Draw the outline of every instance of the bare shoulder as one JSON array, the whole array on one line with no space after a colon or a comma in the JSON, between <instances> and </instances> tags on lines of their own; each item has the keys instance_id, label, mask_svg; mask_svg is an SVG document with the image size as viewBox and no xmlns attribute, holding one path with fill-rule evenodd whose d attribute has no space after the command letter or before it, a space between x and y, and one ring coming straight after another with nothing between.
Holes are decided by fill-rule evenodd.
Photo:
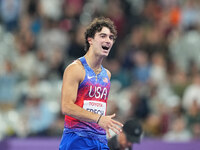
<instances>
[{"instance_id":1,"label":"bare shoulder","mask_svg":"<svg viewBox=\"0 0 200 150\"><path fill-rule=\"evenodd\" d=\"M81 69L79 70L83 69L82 63L78 60L75 60L75 61L68 65L65 70L74 70L79 69L77 70Z\"/></svg>"},{"instance_id":2,"label":"bare shoulder","mask_svg":"<svg viewBox=\"0 0 200 150\"><path fill-rule=\"evenodd\" d=\"M82 64L79 60L75 60L75 61L68 65L65 69L63 78L70 76L70 78L75 78L79 80L82 80L85 74L84 68Z\"/></svg>"},{"instance_id":3,"label":"bare shoulder","mask_svg":"<svg viewBox=\"0 0 200 150\"><path fill-rule=\"evenodd\" d=\"M106 71L110 80L111 77L111 72L107 69L105 68Z\"/></svg>"}]
</instances>

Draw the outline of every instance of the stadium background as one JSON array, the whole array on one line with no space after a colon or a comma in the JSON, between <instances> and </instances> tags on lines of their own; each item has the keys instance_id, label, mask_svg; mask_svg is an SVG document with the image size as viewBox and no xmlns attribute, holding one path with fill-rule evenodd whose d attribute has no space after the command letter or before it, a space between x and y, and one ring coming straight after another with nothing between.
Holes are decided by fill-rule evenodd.
<instances>
[{"instance_id":1,"label":"stadium background","mask_svg":"<svg viewBox=\"0 0 200 150\"><path fill-rule=\"evenodd\" d=\"M111 87L108 108L108 114L116 112L116 119L122 122L132 117L136 117L140 119L143 125L144 131L143 140L141 144L137 145L137 149L144 149L143 146L147 145L148 149L153 149L157 148L161 145L159 149L163 149L167 147L165 141L169 144L175 143L174 147L184 150L191 150L191 145L195 146L199 145L200 133L200 76L199 72L200 62L200 1L196 0L76 0L0 0L0 149L18 149L23 149L23 143L35 145L40 144L37 149L42 149L43 145L56 149L61 137L64 121L64 117L60 111L60 96L62 81L62 74L66 66L71 62L84 54L84 39L83 35L85 27L94 17L101 16L109 17L116 25L118 32L118 37L113 47L109 56L104 62L104 66L112 72ZM17 145L22 147L17 148Z\"/></svg>"}]
</instances>

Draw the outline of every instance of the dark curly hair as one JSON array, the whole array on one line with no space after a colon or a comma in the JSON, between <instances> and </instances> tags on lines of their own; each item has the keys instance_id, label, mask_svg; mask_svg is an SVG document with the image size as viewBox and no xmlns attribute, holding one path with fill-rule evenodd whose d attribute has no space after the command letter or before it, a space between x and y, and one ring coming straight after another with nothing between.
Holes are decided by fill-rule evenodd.
<instances>
[{"instance_id":1,"label":"dark curly hair","mask_svg":"<svg viewBox=\"0 0 200 150\"><path fill-rule=\"evenodd\" d=\"M90 24L87 28L85 32L85 49L83 49L87 52L90 46L89 42L88 41L88 37L94 38L94 35L97 33L95 32L99 32L101 31L103 27L105 27L109 28L111 32L114 36L114 41L117 37L117 33L116 28L113 22L113 20L112 22L109 18L101 17L97 17L99 18L95 18Z\"/></svg>"}]
</instances>

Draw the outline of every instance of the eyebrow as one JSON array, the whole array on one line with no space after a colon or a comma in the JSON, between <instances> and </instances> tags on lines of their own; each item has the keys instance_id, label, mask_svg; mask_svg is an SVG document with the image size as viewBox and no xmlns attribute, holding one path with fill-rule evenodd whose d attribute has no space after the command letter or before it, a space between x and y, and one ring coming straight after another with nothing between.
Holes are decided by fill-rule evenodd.
<instances>
[{"instance_id":1,"label":"eyebrow","mask_svg":"<svg viewBox=\"0 0 200 150\"><path fill-rule=\"evenodd\" d=\"M112 34L100 33L98 34L100 35L104 35L113 36L113 37L115 36L111 33Z\"/></svg>"},{"instance_id":2,"label":"eyebrow","mask_svg":"<svg viewBox=\"0 0 200 150\"><path fill-rule=\"evenodd\" d=\"M105 33L99 33L99 35L108 35Z\"/></svg>"}]
</instances>

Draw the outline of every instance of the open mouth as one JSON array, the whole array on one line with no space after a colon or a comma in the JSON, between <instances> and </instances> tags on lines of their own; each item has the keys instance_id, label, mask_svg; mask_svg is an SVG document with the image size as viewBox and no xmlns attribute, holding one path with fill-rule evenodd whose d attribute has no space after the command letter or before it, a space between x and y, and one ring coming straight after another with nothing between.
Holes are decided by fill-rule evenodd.
<instances>
[{"instance_id":1,"label":"open mouth","mask_svg":"<svg viewBox=\"0 0 200 150\"><path fill-rule=\"evenodd\" d=\"M106 46L102 46L102 47L104 50L108 50L110 48Z\"/></svg>"}]
</instances>

